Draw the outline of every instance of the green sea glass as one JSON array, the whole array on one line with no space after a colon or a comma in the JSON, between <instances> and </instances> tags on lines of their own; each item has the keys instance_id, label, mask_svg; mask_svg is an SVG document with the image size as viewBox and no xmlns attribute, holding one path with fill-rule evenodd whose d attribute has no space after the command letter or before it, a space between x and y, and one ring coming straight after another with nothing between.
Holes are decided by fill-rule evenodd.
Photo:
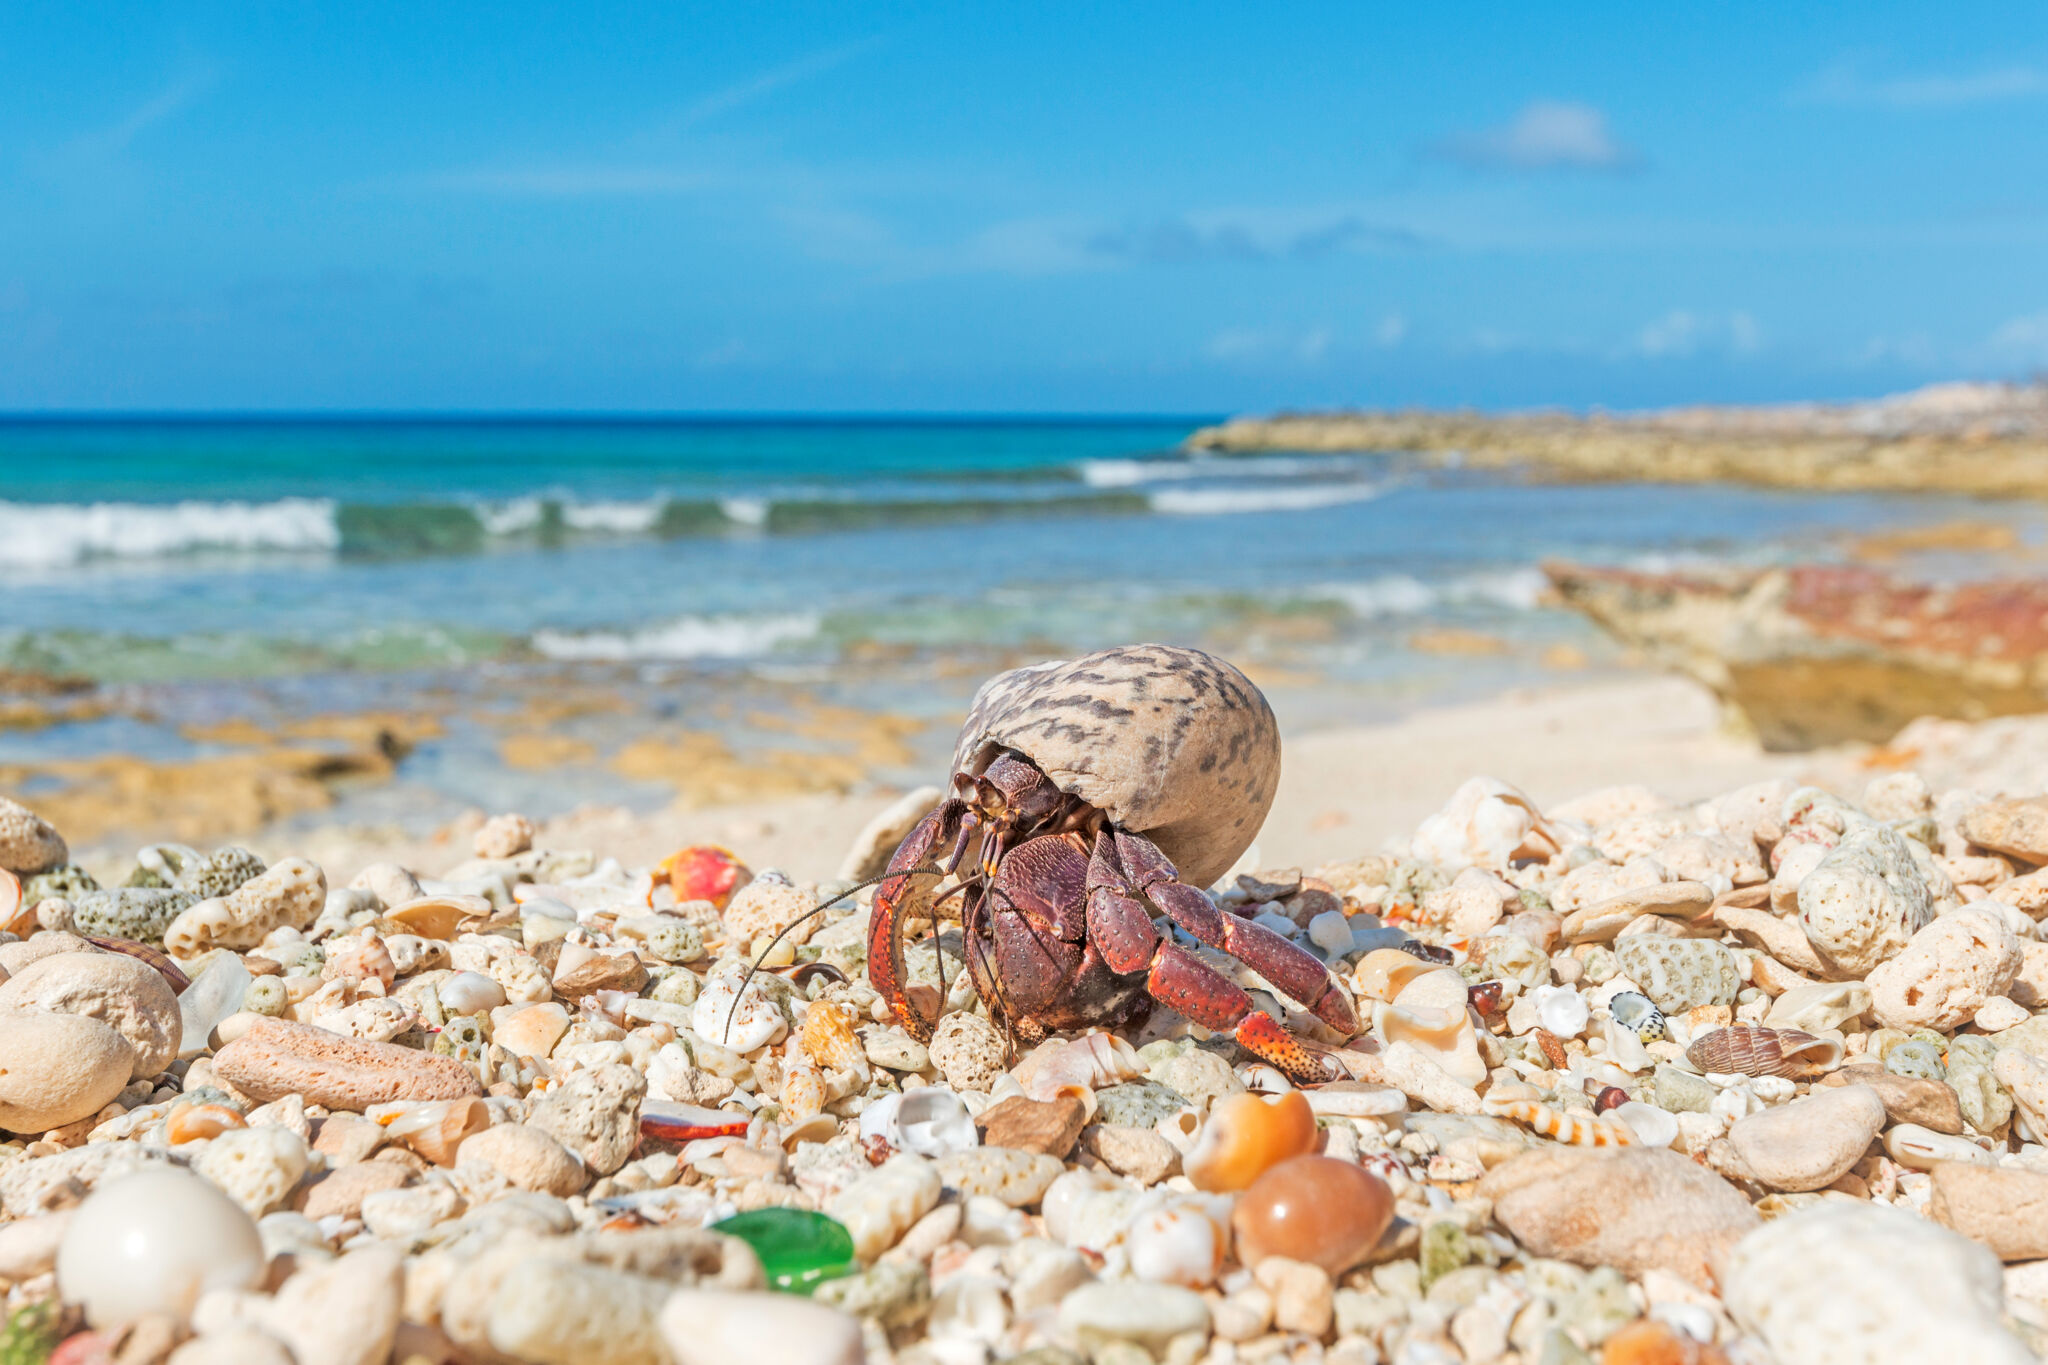
<instances>
[{"instance_id":1,"label":"green sea glass","mask_svg":"<svg viewBox=\"0 0 2048 1365\"><path fill-rule=\"evenodd\" d=\"M713 1225L716 1231L739 1238L751 1246L762 1263L772 1289L808 1295L819 1283L855 1273L859 1269L850 1232L841 1223L823 1214L804 1210L775 1207L745 1212Z\"/></svg>"}]
</instances>

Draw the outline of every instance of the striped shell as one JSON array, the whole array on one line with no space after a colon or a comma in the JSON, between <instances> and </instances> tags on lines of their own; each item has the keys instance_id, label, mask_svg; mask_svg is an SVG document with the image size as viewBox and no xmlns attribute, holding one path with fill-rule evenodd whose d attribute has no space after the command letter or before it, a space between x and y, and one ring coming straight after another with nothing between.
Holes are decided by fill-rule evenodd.
<instances>
[{"instance_id":1,"label":"striped shell","mask_svg":"<svg viewBox=\"0 0 2048 1365\"><path fill-rule=\"evenodd\" d=\"M1644 1044L1667 1038L1668 1032L1665 1017L1653 1001L1638 992L1619 992L1611 999L1608 1006L1613 1020L1634 1033Z\"/></svg>"},{"instance_id":2,"label":"striped shell","mask_svg":"<svg viewBox=\"0 0 2048 1365\"><path fill-rule=\"evenodd\" d=\"M1562 1110L1536 1100L1488 1101L1483 1108L1487 1114L1519 1122L1542 1134L1568 1145L1601 1147L1635 1145L1638 1141L1633 1132L1625 1123L1580 1112Z\"/></svg>"},{"instance_id":3,"label":"striped shell","mask_svg":"<svg viewBox=\"0 0 2048 1365\"><path fill-rule=\"evenodd\" d=\"M806 1008L798 1039L802 1053L818 1067L829 1072L858 1068L866 1061L865 1052L849 1021L845 1007L833 1001L816 1001Z\"/></svg>"},{"instance_id":4,"label":"striped shell","mask_svg":"<svg viewBox=\"0 0 2048 1365\"><path fill-rule=\"evenodd\" d=\"M1712 1073L1802 1078L1838 1065L1845 1052L1839 1040L1817 1037L1799 1030L1775 1029L1750 1025L1735 1025L1710 1032L1695 1040L1687 1049L1687 1058L1703 1071Z\"/></svg>"},{"instance_id":5,"label":"striped shell","mask_svg":"<svg viewBox=\"0 0 2048 1365\"><path fill-rule=\"evenodd\" d=\"M190 985L190 979L171 957L155 947L129 939L86 935L87 941L106 951L133 957L156 970L170 986L174 993L180 993Z\"/></svg>"}]
</instances>

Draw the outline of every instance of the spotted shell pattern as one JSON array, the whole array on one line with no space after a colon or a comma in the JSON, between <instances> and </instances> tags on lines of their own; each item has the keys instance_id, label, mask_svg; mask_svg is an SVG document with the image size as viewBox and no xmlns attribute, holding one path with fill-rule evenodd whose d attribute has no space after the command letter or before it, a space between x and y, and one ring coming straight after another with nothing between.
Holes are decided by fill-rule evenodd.
<instances>
[{"instance_id":1,"label":"spotted shell pattern","mask_svg":"<svg viewBox=\"0 0 2048 1365\"><path fill-rule=\"evenodd\" d=\"M1184 882L1207 886L1231 867L1256 836L1276 793L1281 744L1272 710L1260 690L1233 665L1194 649L1146 643L1011 670L991 678L978 689L955 748L954 770L979 775L1005 747L1026 755L1062 790L1102 810L1117 827L1149 837L1173 860Z\"/></svg>"},{"instance_id":2,"label":"spotted shell pattern","mask_svg":"<svg viewBox=\"0 0 2048 1365\"><path fill-rule=\"evenodd\" d=\"M1840 1042L1796 1030L1776 1029L1747 1025L1736 1025L1715 1030L1694 1040L1687 1050L1686 1057L1703 1071L1722 1074L1766 1075L1802 1079L1841 1060L1844 1051Z\"/></svg>"},{"instance_id":3,"label":"spotted shell pattern","mask_svg":"<svg viewBox=\"0 0 2048 1365\"><path fill-rule=\"evenodd\" d=\"M1653 1001L1638 992L1619 992L1609 1001L1609 1010L1615 1022L1634 1032L1641 1041L1647 1043L1662 1040L1668 1036L1667 1024L1664 1016Z\"/></svg>"}]
</instances>

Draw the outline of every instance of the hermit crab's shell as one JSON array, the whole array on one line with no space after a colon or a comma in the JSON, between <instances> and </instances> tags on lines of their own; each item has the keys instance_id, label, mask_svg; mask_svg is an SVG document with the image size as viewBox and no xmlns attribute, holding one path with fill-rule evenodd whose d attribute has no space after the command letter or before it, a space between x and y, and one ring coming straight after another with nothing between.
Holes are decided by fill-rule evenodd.
<instances>
[{"instance_id":1,"label":"hermit crab's shell","mask_svg":"<svg viewBox=\"0 0 2048 1365\"><path fill-rule=\"evenodd\" d=\"M1255 838L1272 803L1280 767L1280 743L1273 712L1261 692L1235 666L1197 650L1146 643L1011 670L988 680L977 692L955 750L954 770L979 775L1005 747L1023 753L1064 791L1104 811L1116 826L1151 838L1174 862L1184 882L1205 886L1227 871Z\"/></svg>"}]
</instances>

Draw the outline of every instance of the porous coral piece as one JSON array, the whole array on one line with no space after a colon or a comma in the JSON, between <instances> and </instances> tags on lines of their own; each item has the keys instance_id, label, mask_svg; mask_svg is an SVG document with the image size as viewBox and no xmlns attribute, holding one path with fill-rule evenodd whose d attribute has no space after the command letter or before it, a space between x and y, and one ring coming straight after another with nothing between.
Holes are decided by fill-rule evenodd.
<instances>
[{"instance_id":1,"label":"porous coral piece","mask_svg":"<svg viewBox=\"0 0 2048 1365\"><path fill-rule=\"evenodd\" d=\"M0 869L22 875L36 874L61 866L67 861L68 851L65 841L55 828L28 808L6 798L0 798Z\"/></svg>"},{"instance_id":2,"label":"porous coral piece","mask_svg":"<svg viewBox=\"0 0 2048 1365\"><path fill-rule=\"evenodd\" d=\"M1915 934L1901 953L1873 969L1866 979L1875 1016L1884 1026L1908 1030L1923 1027L1950 1031L1967 1022L1992 999L2008 992L2023 965L2019 941L1998 914L1966 907L1939 917Z\"/></svg>"},{"instance_id":3,"label":"porous coral piece","mask_svg":"<svg viewBox=\"0 0 2048 1365\"><path fill-rule=\"evenodd\" d=\"M182 912L163 933L164 946L178 956L191 957L212 947L247 949L259 946L276 928L304 929L311 925L325 904L326 881L320 867L305 858L286 859L225 897L201 902Z\"/></svg>"},{"instance_id":4,"label":"porous coral piece","mask_svg":"<svg viewBox=\"0 0 2048 1365\"><path fill-rule=\"evenodd\" d=\"M359 1112L372 1104L403 1100L443 1100L483 1094L476 1076L458 1061L390 1044L349 1039L312 1025L267 1018L255 1021L243 1035L223 1047L213 1058L213 1072L255 1099L268 1102L296 1092L309 1104Z\"/></svg>"}]
</instances>

